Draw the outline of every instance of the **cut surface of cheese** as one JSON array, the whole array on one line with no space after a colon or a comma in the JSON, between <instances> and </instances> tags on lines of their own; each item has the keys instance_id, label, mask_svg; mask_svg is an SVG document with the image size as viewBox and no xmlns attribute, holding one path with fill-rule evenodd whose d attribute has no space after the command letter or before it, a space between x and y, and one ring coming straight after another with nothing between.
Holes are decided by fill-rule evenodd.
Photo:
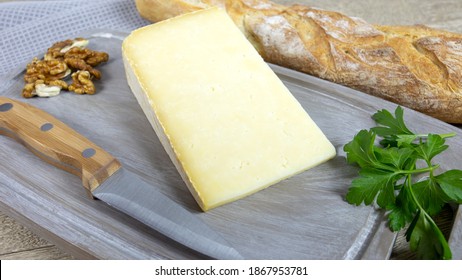
<instances>
[{"instance_id":1,"label":"cut surface of cheese","mask_svg":"<svg viewBox=\"0 0 462 280\"><path fill-rule=\"evenodd\" d=\"M334 147L278 77L264 61L224 11L218 8L211 8L173 18L135 30L124 40L122 49L125 68L129 85L163 145L195 199L204 211L244 197L333 158L336 152Z\"/></svg>"}]
</instances>

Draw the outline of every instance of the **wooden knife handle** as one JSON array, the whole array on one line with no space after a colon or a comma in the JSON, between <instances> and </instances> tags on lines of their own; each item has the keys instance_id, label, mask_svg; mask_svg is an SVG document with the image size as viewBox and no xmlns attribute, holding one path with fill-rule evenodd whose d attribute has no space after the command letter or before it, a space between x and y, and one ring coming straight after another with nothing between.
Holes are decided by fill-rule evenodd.
<instances>
[{"instance_id":1,"label":"wooden knife handle","mask_svg":"<svg viewBox=\"0 0 462 280\"><path fill-rule=\"evenodd\" d=\"M31 105L11 99L0 96L0 133L13 138L17 140L29 149L36 155L47 162L82 178L83 185L89 192L89 194L103 182L107 178L120 168L121 166L117 159L66 125L49 114Z\"/></svg>"}]
</instances>

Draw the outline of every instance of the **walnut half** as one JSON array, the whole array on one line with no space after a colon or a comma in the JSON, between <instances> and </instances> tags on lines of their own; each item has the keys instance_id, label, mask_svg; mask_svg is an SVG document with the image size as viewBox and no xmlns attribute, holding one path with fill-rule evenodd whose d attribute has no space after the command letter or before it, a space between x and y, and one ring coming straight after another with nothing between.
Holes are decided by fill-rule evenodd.
<instances>
[{"instance_id":1,"label":"walnut half","mask_svg":"<svg viewBox=\"0 0 462 280\"><path fill-rule=\"evenodd\" d=\"M91 76L90 72L83 70L82 71L78 71L72 74L72 78L73 82L70 86L69 84L69 90L74 92L78 94L94 94L95 92L95 87L92 81L91 80Z\"/></svg>"},{"instance_id":2,"label":"walnut half","mask_svg":"<svg viewBox=\"0 0 462 280\"><path fill-rule=\"evenodd\" d=\"M50 81L46 82L43 80L36 80L35 82L26 84L23 89L22 94L23 97L28 98L36 96L43 97L52 97L58 95L61 91L61 89L67 89L68 87L67 83L61 80Z\"/></svg>"}]
</instances>

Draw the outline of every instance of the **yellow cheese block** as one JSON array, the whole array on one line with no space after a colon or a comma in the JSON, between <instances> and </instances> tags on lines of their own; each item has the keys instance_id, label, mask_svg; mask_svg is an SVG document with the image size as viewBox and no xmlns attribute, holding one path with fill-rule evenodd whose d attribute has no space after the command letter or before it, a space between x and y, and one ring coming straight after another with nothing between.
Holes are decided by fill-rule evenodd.
<instances>
[{"instance_id":1,"label":"yellow cheese block","mask_svg":"<svg viewBox=\"0 0 462 280\"><path fill-rule=\"evenodd\" d=\"M135 30L123 42L123 57L129 85L154 129L195 199L204 211L244 197L300 172L326 161L335 156L335 148L281 81L264 61L224 11L217 7L180 16Z\"/></svg>"}]
</instances>

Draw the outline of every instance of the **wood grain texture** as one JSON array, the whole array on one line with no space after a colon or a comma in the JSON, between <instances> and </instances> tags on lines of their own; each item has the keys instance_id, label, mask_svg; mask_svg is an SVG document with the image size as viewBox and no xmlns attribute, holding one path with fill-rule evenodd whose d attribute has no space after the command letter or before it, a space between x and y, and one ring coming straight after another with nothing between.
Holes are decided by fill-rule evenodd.
<instances>
[{"instance_id":1,"label":"wood grain texture","mask_svg":"<svg viewBox=\"0 0 462 280\"><path fill-rule=\"evenodd\" d=\"M336 10L351 16L357 16L362 18L371 23L396 25L405 24L425 24L433 27L461 33L462 31L462 2L458 0L437 1L433 0L409 0L411 1L397 0L380 1L372 0L342 1L330 0L319 1L313 0L303 0L293 1L275 0L275 2L286 4L295 3L300 3L330 10ZM35 259L58 259L55 246L52 250L45 249L41 246L49 246L49 243L38 237L30 231L19 225L15 221L4 215L0 215L0 224L5 226L0 226L0 246L2 254L0 257L19 259L27 259L31 257ZM406 244L398 244L394 249L394 257L399 258L397 255L403 255L403 250L406 251ZM447 219L446 224L451 224L451 219ZM462 257L459 252L457 256ZM70 255L64 255L70 258ZM58 255L64 254L60 252Z\"/></svg>"},{"instance_id":2,"label":"wood grain texture","mask_svg":"<svg viewBox=\"0 0 462 280\"><path fill-rule=\"evenodd\" d=\"M69 255L63 252L55 246L50 244L49 246L33 249L35 250L28 250L24 251L16 252L0 255L0 260L19 260L17 259L26 260L39 260L37 259L44 260L72 260L73 258Z\"/></svg>"},{"instance_id":3,"label":"wood grain texture","mask_svg":"<svg viewBox=\"0 0 462 280\"><path fill-rule=\"evenodd\" d=\"M11 218L3 214L0 214L0 232L2 233L0 237L0 256L2 255L24 251L32 250L32 249L50 246L50 244L46 241L33 234L31 231L22 226L18 224Z\"/></svg>"},{"instance_id":4,"label":"wood grain texture","mask_svg":"<svg viewBox=\"0 0 462 280\"><path fill-rule=\"evenodd\" d=\"M54 245L43 239L23 226L19 224L13 219L3 214L0 214L0 260L21 259L72 259L71 255L64 253Z\"/></svg>"},{"instance_id":5,"label":"wood grain texture","mask_svg":"<svg viewBox=\"0 0 462 280\"><path fill-rule=\"evenodd\" d=\"M32 152L43 160L63 170L80 177L83 185L87 190L90 198L92 197L91 192L97 188L101 183L118 170L121 166L117 159L66 125L49 114L33 106L10 98L0 97L0 133L15 139L24 145Z\"/></svg>"}]
</instances>

